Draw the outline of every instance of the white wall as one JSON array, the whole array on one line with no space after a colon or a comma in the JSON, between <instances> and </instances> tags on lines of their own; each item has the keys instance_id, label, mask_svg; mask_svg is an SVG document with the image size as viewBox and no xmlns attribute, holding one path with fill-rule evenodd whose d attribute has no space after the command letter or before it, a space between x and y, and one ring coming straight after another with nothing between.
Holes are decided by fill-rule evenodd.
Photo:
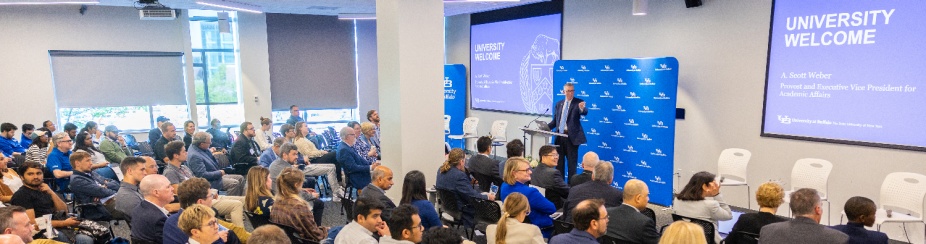
<instances>
[{"instance_id":1,"label":"white wall","mask_svg":"<svg viewBox=\"0 0 926 244\"><path fill-rule=\"evenodd\" d=\"M696 171L717 172L717 157L724 148L739 147L752 151L748 182L754 188L767 180L781 180L788 189L791 169L796 159L812 157L830 160L835 166L829 178L829 192L832 209L829 218L833 225L837 224L844 202L852 196L864 196L878 201L881 182L891 172L905 171L926 174L926 153L887 149L760 137L771 3L767 0L706 1L702 7L687 9L681 1L649 1L648 16L631 16L631 1L595 0L566 0L564 12L563 59L592 59L663 56L676 56L680 63L678 107L687 109L686 120L677 120L675 167L680 170L683 184ZM468 16L450 18L448 25L448 63L469 63L469 39ZM512 128L526 124L530 117L517 115L469 110L469 116L479 116L484 121L507 119L510 123L508 135L512 136ZM753 209L757 205L742 187L724 189L727 201L736 206L746 206L746 198L751 198ZM923 224L907 224L907 232L913 243L923 243ZM881 227L893 240L906 240L900 223ZM491 122L480 122L479 133L487 133ZM779 214L788 215L787 206L781 206Z\"/></svg>"},{"instance_id":2,"label":"white wall","mask_svg":"<svg viewBox=\"0 0 926 244\"><path fill-rule=\"evenodd\" d=\"M271 118L271 98L269 66L269 54L268 50L266 16L265 14L257 14L238 12L239 43L240 49L241 77L241 90L239 94L244 108L245 121L249 121L259 126L259 117Z\"/></svg>"}]
</instances>

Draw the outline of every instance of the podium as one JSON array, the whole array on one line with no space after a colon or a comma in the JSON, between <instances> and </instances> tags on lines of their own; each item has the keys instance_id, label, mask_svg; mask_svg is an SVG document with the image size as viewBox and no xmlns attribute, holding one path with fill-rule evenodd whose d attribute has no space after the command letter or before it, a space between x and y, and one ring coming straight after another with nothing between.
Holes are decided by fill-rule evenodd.
<instances>
[{"instance_id":1,"label":"podium","mask_svg":"<svg viewBox=\"0 0 926 244\"><path fill-rule=\"evenodd\" d=\"M529 155L532 151L532 147L533 143L532 142L536 136L542 136L546 142L549 138L553 136L560 136L566 138L569 136L566 134L549 131L537 129L527 127L523 127L519 129L522 130L525 134L524 138L526 141L527 135L531 135L531 141L528 145L528 142L524 142L529 146L529 150L525 152L525 155Z\"/></svg>"}]
</instances>

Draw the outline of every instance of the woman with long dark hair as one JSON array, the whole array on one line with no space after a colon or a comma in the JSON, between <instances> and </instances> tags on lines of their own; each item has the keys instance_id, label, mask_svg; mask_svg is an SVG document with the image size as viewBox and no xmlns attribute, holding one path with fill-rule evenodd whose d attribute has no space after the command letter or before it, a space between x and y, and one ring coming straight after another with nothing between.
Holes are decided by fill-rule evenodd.
<instances>
[{"instance_id":1,"label":"woman with long dark hair","mask_svg":"<svg viewBox=\"0 0 926 244\"><path fill-rule=\"evenodd\" d=\"M77 134L76 138L73 139L74 145L74 152L85 152L90 154L92 163L91 170L106 178L119 181L118 177L113 169L109 167L109 163L106 159L104 154L95 146L92 140L92 135L88 132L82 132Z\"/></svg>"},{"instance_id":2,"label":"woman with long dark hair","mask_svg":"<svg viewBox=\"0 0 926 244\"><path fill-rule=\"evenodd\" d=\"M435 210L434 205L427 199L425 175L421 172L416 170L407 173L405 177L402 192L402 197L400 201L400 205L405 204L410 204L418 208L421 220L421 224L427 229L442 226L439 214Z\"/></svg>"},{"instance_id":3,"label":"woman with long dark hair","mask_svg":"<svg viewBox=\"0 0 926 244\"><path fill-rule=\"evenodd\" d=\"M686 185L676 196L674 203L675 214L687 217L700 219L713 222L715 229L716 229L718 222L732 219L732 213L730 208L723 200L720 190L720 182L713 173L704 171L694 174ZM715 243L719 243L721 239L715 230Z\"/></svg>"},{"instance_id":4,"label":"woman with long dark hair","mask_svg":"<svg viewBox=\"0 0 926 244\"><path fill-rule=\"evenodd\" d=\"M303 173L296 168L288 167L281 173L276 182L278 192L274 200L274 205L270 212L270 221L274 223L288 226L297 230L302 237L318 242L325 239L328 232L328 228L316 226L313 213L308 204L299 194L302 190L302 184L305 178Z\"/></svg>"}]
</instances>

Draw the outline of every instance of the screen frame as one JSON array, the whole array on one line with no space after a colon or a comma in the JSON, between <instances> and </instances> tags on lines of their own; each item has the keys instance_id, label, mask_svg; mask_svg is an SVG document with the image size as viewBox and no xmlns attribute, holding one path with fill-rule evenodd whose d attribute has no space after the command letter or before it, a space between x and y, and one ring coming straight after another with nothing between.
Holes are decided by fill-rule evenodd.
<instances>
[{"instance_id":1,"label":"screen frame","mask_svg":"<svg viewBox=\"0 0 926 244\"><path fill-rule=\"evenodd\" d=\"M761 122L760 137L787 139L838 144L846 145L863 146L880 148L919 151L926 152L926 147L884 143L839 139L816 137L792 135L785 134L769 133L766 132L765 124L767 116L769 80L769 73L771 62L771 55L772 49L775 12L777 0L772 0L771 9L771 13L769 23L769 34L766 63L765 83L763 97L763 105Z\"/></svg>"},{"instance_id":2,"label":"screen frame","mask_svg":"<svg viewBox=\"0 0 926 244\"><path fill-rule=\"evenodd\" d=\"M467 83L468 88L467 95L467 106L469 110L487 111L520 115L527 115L545 117L552 117L553 113L552 109L546 114L522 112L505 110L481 108L473 107L472 98L472 81L471 77L472 63L472 27L477 25L508 21L556 14L560 14L560 27L559 25L560 41L559 49L560 55L560 60L562 60L563 54L563 39L564 41L563 31L564 25L563 0L551 0L553 1L543 2L502 9L479 13L470 14L470 25L469 56Z\"/></svg>"}]
</instances>

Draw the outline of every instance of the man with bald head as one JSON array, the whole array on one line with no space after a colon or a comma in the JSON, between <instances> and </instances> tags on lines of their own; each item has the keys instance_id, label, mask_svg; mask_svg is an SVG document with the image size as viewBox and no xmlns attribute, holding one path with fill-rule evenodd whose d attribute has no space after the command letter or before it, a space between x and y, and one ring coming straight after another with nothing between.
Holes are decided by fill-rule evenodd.
<instances>
[{"instance_id":1,"label":"man with bald head","mask_svg":"<svg viewBox=\"0 0 926 244\"><path fill-rule=\"evenodd\" d=\"M570 193L564 204L564 214L567 220L571 215L572 211L579 202L590 199L603 199L605 207L616 207L621 205L623 201L623 192L616 188L611 186L613 179L613 165L609 162L604 162L596 165L592 176L592 180L571 188Z\"/></svg>"},{"instance_id":2,"label":"man with bald head","mask_svg":"<svg viewBox=\"0 0 926 244\"><path fill-rule=\"evenodd\" d=\"M586 182L590 181L592 178L592 174L595 170L595 166L599 165L599 156L595 152L589 151L583 157L581 165L584 171L580 174L575 175L569 178L569 186L574 187Z\"/></svg>"},{"instance_id":3,"label":"man with bald head","mask_svg":"<svg viewBox=\"0 0 926 244\"><path fill-rule=\"evenodd\" d=\"M617 207L606 208L610 219L610 223L607 228L607 236L620 240L621 243L658 243L660 236L657 232L655 226L655 221L639 212L647 207L649 199L649 191L647 185L642 181L635 179L631 179L625 183L623 194L623 204Z\"/></svg>"},{"instance_id":4,"label":"man with bald head","mask_svg":"<svg viewBox=\"0 0 926 244\"><path fill-rule=\"evenodd\" d=\"M144 200L130 213L132 215L131 234L132 243L162 243L163 237L163 227L169 213L165 206L174 200L174 191L168 179L164 176L156 174L151 174L144 177L139 184L139 191L144 196Z\"/></svg>"},{"instance_id":5,"label":"man with bald head","mask_svg":"<svg viewBox=\"0 0 926 244\"><path fill-rule=\"evenodd\" d=\"M395 203L385 195L385 191L389 190L394 185L393 178L393 173L391 169L385 166L379 166L374 168L371 174L372 182L361 190L361 194L360 197L366 197L380 201L385 208L383 210L382 215L384 219L389 219L392 212L396 207Z\"/></svg>"}]
</instances>

